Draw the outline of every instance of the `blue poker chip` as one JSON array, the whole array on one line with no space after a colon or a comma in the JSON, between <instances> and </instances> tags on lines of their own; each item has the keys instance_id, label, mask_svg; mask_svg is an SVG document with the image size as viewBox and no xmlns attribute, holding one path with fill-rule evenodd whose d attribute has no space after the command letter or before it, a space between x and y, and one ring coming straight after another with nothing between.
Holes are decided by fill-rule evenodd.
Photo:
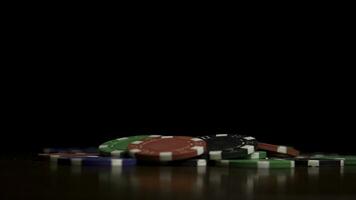
<instances>
[{"instance_id":1,"label":"blue poker chip","mask_svg":"<svg viewBox=\"0 0 356 200\"><path fill-rule=\"evenodd\" d=\"M79 148L60 148L53 147L49 148L45 148L43 149L43 153L97 153L98 151L99 150L95 147Z\"/></svg>"},{"instance_id":2,"label":"blue poker chip","mask_svg":"<svg viewBox=\"0 0 356 200\"><path fill-rule=\"evenodd\" d=\"M83 166L99 166L116 167L135 166L137 162L136 163L136 159L113 158L109 157L91 156L86 156L88 157L58 157L55 159L53 159L50 161L55 162L59 165Z\"/></svg>"}]
</instances>

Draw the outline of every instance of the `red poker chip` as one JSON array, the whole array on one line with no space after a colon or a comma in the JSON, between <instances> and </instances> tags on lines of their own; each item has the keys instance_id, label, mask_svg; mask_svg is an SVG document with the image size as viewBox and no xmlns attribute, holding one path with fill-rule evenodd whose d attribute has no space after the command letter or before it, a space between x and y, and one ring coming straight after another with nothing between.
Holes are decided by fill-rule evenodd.
<instances>
[{"instance_id":1,"label":"red poker chip","mask_svg":"<svg viewBox=\"0 0 356 200\"><path fill-rule=\"evenodd\" d=\"M296 149L292 147L276 145L272 144L262 143L258 143L257 145L257 149L267 151L272 152L278 155L278 154L291 156L295 157L300 155L300 152Z\"/></svg>"},{"instance_id":2,"label":"red poker chip","mask_svg":"<svg viewBox=\"0 0 356 200\"><path fill-rule=\"evenodd\" d=\"M192 158L203 154L206 150L206 142L199 138L188 137L184 136L161 136L161 137L132 142L132 143L128 145L129 152L137 158L139 159L146 160L167 161L180 160Z\"/></svg>"}]
</instances>

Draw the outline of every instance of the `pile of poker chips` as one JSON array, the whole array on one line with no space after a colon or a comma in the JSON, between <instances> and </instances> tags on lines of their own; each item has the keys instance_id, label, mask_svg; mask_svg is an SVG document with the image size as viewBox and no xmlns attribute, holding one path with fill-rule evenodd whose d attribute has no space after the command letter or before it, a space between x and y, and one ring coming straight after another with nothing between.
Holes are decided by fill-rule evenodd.
<instances>
[{"instance_id":1,"label":"pile of poker chips","mask_svg":"<svg viewBox=\"0 0 356 200\"><path fill-rule=\"evenodd\" d=\"M278 168L311 167L342 167L346 165L356 165L356 156L326 155L315 154L305 155L300 155L299 151L293 147L270 144L257 141L254 137L235 134L218 134L198 137L180 136L143 135L124 137L108 141L102 144L97 148L76 149L76 148L65 149L57 148L46 148L43 153L39 154L40 158L45 158L56 164L83 166L103 166L118 167L142 165L147 166L163 165L166 166L193 166L197 167L214 166L223 166L243 168Z\"/></svg>"}]
</instances>

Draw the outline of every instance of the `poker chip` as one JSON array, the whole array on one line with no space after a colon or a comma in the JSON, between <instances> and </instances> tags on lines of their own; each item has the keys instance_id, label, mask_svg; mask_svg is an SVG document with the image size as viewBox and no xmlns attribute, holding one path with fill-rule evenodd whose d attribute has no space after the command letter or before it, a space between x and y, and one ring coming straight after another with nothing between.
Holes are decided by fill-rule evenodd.
<instances>
[{"instance_id":1,"label":"poker chip","mask_svg":"<svg viewBox=\"0 0 356 200\"><path fill-rule=\"evenodd\" d=\"M87 157L97 157L100 155L97 153L88 153L81 152L77 153L42 153L38 154L39 157L43 159L49 159L53 161L57 161L59 157L60 158L75 158L82 157L80 158Z\"/></svg>"},{"instance_id":2,"label":"poker chip","mask_svg":"<svg viewBox=\"0 0 356 200\"><path fill-rule=\"evenodd\" d=\"M225 160L217 161L217 165L220 166L225 166L241 168L255 168L260 169L264 168L271 169L293 168L295 167L295 163L294 160L273 159L263 160L254 160L240 159L236 159L234 160Z\"/></svg>"},{"instance_id":3,"label":"poker chip","mask_svg":"<svg viewBox=\"0 0 356 200\"><path fill-rule=\"evenodd\" d=\"M208 165L208 161L205 159L189 159L191 160L181 161L180 162L174 161L170 163L168 163L168 165L175 166L185 166L202 167L206 167Z\"/></svg>"},{"instance_id":4,"label":"poker chip","mask_svg":"<svg viewBox=\"0 0 356 200\"><path fill-rule=\"evenodd\" d=\"M94 156L92 157L58 157L57 160L57 164L60 165L84 166L103 166L114 167L135 166L136 164L136 159L132 159L128 158L124 159L122 158L102 157L98 156Z\"/></svg>"},{"instance_id":5,"label":"poker chip","mask_svg":"<svg viewBox=\"0 0 356 200\"><path fill-rule=\"evenodd\" d=\"M267 157L267 152L265 151L257 151L249 155L245 158L243 159L254 159L252 160L266 159ZM209 156L206 154L202 154L204 155L200 156L201 159L209 159Z\"/></svg>"},{"instance_id":6,"label":"poker chip","mask_svg":"<svg viewBox=\"0 0 356 200\"><path fill-rule=\"evenodd\" d=\"M247 158L251 154L255 152L255 148L257 144L257 140L253 137L237 135L238 134L216 134L218 135L203 136L199 138L203 139L207 144L207 149L208 149L207 153L210 160L235 159L236 158Z\"/></svg>"},{"instance_id":7,"label":"poker chip","mask_svg":"<svg viewBox=\"0 0 356 200\"><path fill-rule=\"evenodd\" d=\"M339 160L343 160L345 166L356 166L356 155L336 155L320 154L317 154L309 156L310 159L326 159Z\"/></svg>"},{"instance_id":8,"label":"poker chip","mask_svg":"<svg viewBox=\"0 0 356 200\"><path fill-rule=\"evenodd\" d=\"M104 155L116 157L126 157L128 154L128 145L133 142L137 141L141 141L148 138L153 138L160 137L160 135L137 135L139 136L134 136L118 138L113 140L108 141L104 143L99 146L99 150L102 155Z\"/></svg>"},{"instance_id":9,"label":"poker chip","mask_svg":"<svg viewBox=\"0 0 356 200\"><path fill-rule=\"evenodd\" d=\"M60 165L84 166L109 166L113 167L118 166L132 166L136 165L136 159L122 159L110 157L103 157L96 153L44 153L40 153L42 154L37 154L42 158L48 159L51 163L54 163Z\"/></svg>"},{"instance_id":10,"label":"poker chip","mask_svg":"<svg viewBox=\"0 0 356 200\"><path fill-rule=\"evenodd\" d=\"M220 166L225 166L241 168L270 169L292 168L297 167L311 167L315 168L328 167L356 166L356 155L322 154L324 153L301 155L299 151L293 147L270 144L259 142L253 137L234 134L217 134L199 137L177 136L142 135L119 138L105 142L97 148L93 147L83 148L46 148L34 159L48 160L52 163L60 165L83 166L103 166L118 167L139 165L148 166L186 166L195 167Z\"/></svg>"},{"instance_id":11,"label":"poker chip","mask_svg":"<svg viewBox=\"0 0 356 200\"><path fill-rule=\"evenodd\" d=\"M334 159L309 159L297 158L299 159L294 159L296 167L343 167L344 165L344 160Z\"/></svg>"},{"instance_id":12,"label":"poker chip","mask_svg":"<svg viewBox=\"0 0 356 200\"><path fill-rule=\"evenodd\" d=\"M208 166L208 160L204 159L190 159L186 160L171 161L163 162L158 162L160 163L147 161L138 160L138 165L149 166L155 166L158 164L161 166L181 166L198 167L204 167Z\"/></svg>"},{"instance_id":13,"label":"poker chip","mask_svg":"<svg viewBox=\"0 0 356 200\"><path fill-rule=\"evenodd\" d=\"M356 162L356 155L336 155L320 154L316 154L309 156L312 158L323 158L334 159L341 158L347 160L355 160Z\"/></svg>"},{"instance_id":14,"label":"poker chip","mask_svg":"<svg viewBox=\"0 0 356 200\"><path fill-rule=\"evenodd\" d=\"M272 144L262 143L258 142L257 147L257 149L266 151L271 152L276 154L292 156L295 157L300 155L300 152L297 150L291 147L285 146L281 146Z\"/></svg>"},{"instance_id":15,"label":"poker chip","mask_svg":"<svg viewBox=\"0 0 356 200\"><path fill-rule=\"evenodd\" d=\"M165 161L182 160L196 157L203 154L206 149L206 143L202 139L198 138L189 137L183 136L162 136L139 141L135 141L128 145L128 148L131 155L139 159L146 160Z\"/></svg>"},{"instance_id":16,"label":"poker chip","mask_svg":"<svg viewBox=\"0 0 356 200\"><path fill-rule=\"evenodd\" d=\"M97 153L98 151L99 150L95 147L81 148L60 148L53 147L49 148L45 148L43 149L43 153Z\"/></svg>"}]
</instances>

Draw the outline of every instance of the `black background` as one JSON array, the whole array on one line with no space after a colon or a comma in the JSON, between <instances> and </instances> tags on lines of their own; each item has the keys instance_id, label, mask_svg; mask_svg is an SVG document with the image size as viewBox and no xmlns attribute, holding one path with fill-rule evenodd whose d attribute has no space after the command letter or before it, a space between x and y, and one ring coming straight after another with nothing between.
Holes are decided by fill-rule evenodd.
<instances>
[{"instance_id":1,"label":"black background","mask_svg":"<svg viewBox=\"0 0 356 200\"><path fill-rule=\"evenodd\" d=\"M36 76L25 74L20 76L18 71L14 73L17 77L6 82L3 94L3 121L1 143L2 153L19 152L37 152L46 147L78 147L97 146L103 142L119 137L142 134L187 135L193 136L220 133L238 133L255 136L258 140L269 143L294 146L304 152L356 153L354 146L354 98L350 84L339 79L339 85L327 84L327 80L318 79L316 84L313 76L307 84L301 84L299 78L267 82L261 81L257 83L257 79L241 80L236 73L220 77L218 86L215 79L200 77L200 73L175 72L173 77L153 73L137 79L137 71L134 72L120 76L106 77L89 76L84 78L78 74L70 78L56 74L56 76L42 76L43 70Z\"/></svg>"},{"instance_id":2,"label":"black background","mask_svg":"<svg viewBox=\"0 0 356 200\"><path fill-rule=\"evenodd\" d=\"M13 152L28 153L40 152L43 147L80 147L97 146L104 142L118 137L143 134L182 135L196 136L201 135L223 133L239 133L254 136L260 141L269 143L294 146L304 152L322 152L355 154L354 142L353 99L349 89L312 88L312 84L296 87L291 84L285 87L286 82L273 84L261 89L267 83L243 88L226 83L215 89L206 83L202 88L193 88L194 82L185 80L183 85L180 77L170 82L160 79L157 84L151 84L151 77L139 80L138 84L124 85L134 79L118 79L112 78L109 84L89 84L90 80L81 79L80 83L64 81L60 79L35 81L20 82L19 86L9 88L9 93L5 95L3 127L1 142L2 153L9 153ZM233 73L230 79L236 78Z\"/></svg>"},{"instance_id":3,"label":"black background","mask_svg":"<svg viewBox=\"0 0 356 200\"><path fill-rule=\"evenodd\" d=\"M353 136L355 131L354 124L354 73L343 69L337 70L338 66L350 66L346 58L352 58L349 51L337 44L352 44L344 34L350 31L344 30L341 37L331 36L320 37L329 32L330 24L326 24L327 30L313 33L308 29L304 39L299 33L295 36L286 32L262 31L243 32L247 37L253 35L249 41L244 36L236 37L235 32L219 29L224 36L212 36L219 41L216 45L206 34L187 35L188 40L180 35L176 36L176 28L174 24L173 33L155 34L158 29L146 30L135 31L127 28L120 29L117 33L103 28L95 28L104 35L89 35L94 27L90 22L89 29L71 30L66 34L58 32L57 24L53 23L54 30L40 23L38 27L44 27L50 32L41 32L41 28L30 26L19 26L22 30L10 29L9 38L13 38L4 56L10 59L13 66L40 66L20 68L9 66L10 72L3 72L2 86L2 111L1 152L38 152L44 147L77 147L96 146L103 142L117 137L142 134L185 135L200 135L222 133L241 133L251 135L264 142L294 146L304 152L313 152L356 153ZM230 33L233 37L225 37L224 33ZM295 32L294 23L290 32ZM242 45L240 41L245 41L247 45ZM107 67L113 69L101 69Z\"/></svg>"},{"instance_id":4,"label":"black background","mask_svg":"<svg viewBox=\"0 0 356 200\"><path fill-rule=\"evenodd\" d=\"M312 119L305 114L296 116L284 115L281 117L274 117L271 115L264 116L260 118L250 118L248 122L245 117L235 118L230 115L219 117L222 113L215 113L195 115L188 112L180 113L172 111L170 114L166 112L148 111L141 115L133 109L131 114L122 110L120 114L112 114L112 112L119 113L118 109L111 112L92 112L88 113L83 110L78 113L73 111L74 107L63 111L53 110L40 112L32 110L31 114L37 112L38 116L26 114L22 116L23 119L17 123L12 123L10 128L3 134L2 143L3 153L11 153L15 152L24 153L33 153L38 152L45 147L88 147L97 146L105 141L119 137L144 134L181 135L194 136L221 133L239 133L254 136L260 141L269 143L294 146L304 152L324 152L349 154L356 153L352 136L354 130L350 123L345 123L344 118L336 118L332 116L335 114L325 116L319 115L314 115ZM225 125L223 128L215 125ZM163 116L156 117L161 113Z\"/></svg>"}]
</instances>

